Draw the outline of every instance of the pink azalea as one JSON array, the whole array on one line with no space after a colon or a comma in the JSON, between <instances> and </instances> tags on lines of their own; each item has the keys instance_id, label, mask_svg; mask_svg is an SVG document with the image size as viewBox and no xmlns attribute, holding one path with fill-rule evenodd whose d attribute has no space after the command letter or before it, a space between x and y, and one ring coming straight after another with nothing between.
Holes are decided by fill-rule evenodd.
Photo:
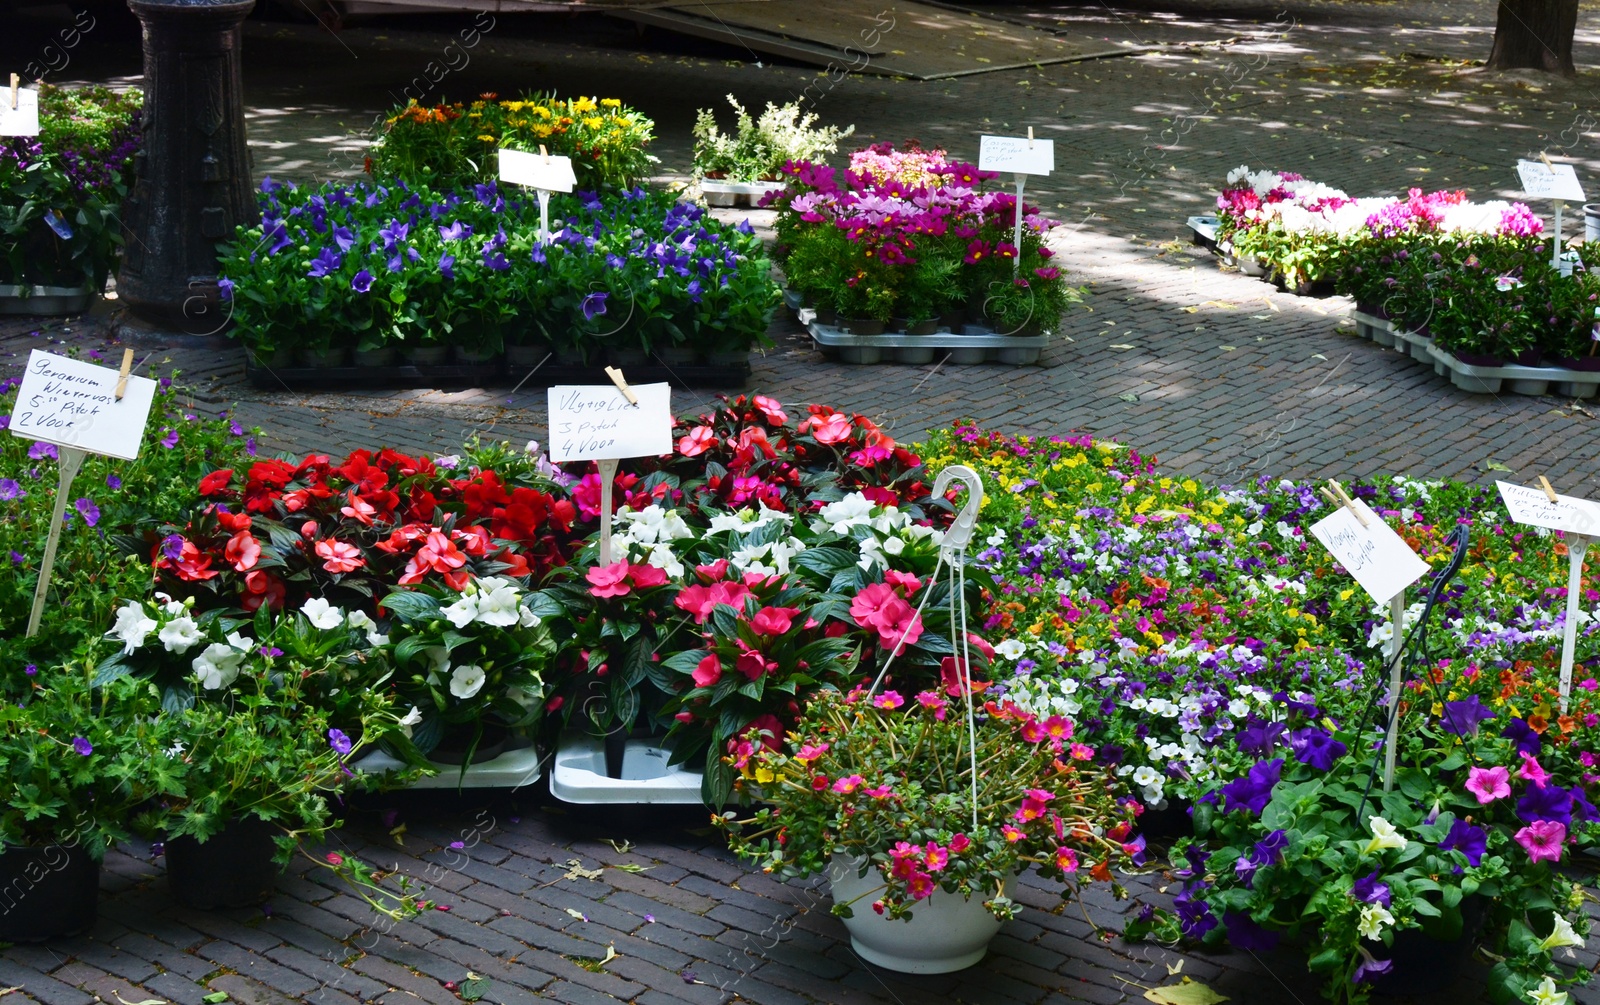
<instances>
[{"instance_id":1,"label":"pink azalea","mask_svg":"<svg viewBox=\"0 0 1600 1005\"><path fill-rule=\"evenodd\" d=\"M1539 820L1529 824L1515 834L1515 839L1528 853L1532 862L1546 861L1557 862L1561 859L1562 848L1566 835L1566 826L1557 821Z\"/></svg>"},{"instance_id":2,"label":"pink azalea","mask_svg":"<svg viewBox=\"0 0 1600 1005\"><path fill-rule=\"evenodd\" d=\"M1509 770L1503 766L1495 766L1487 769L1474 766L1469 769L1469 776L1465 786L1466 790L1475 796L1482 805L1486 805L1496 800L1510 795Z\"/></svg>"}]
</instances>

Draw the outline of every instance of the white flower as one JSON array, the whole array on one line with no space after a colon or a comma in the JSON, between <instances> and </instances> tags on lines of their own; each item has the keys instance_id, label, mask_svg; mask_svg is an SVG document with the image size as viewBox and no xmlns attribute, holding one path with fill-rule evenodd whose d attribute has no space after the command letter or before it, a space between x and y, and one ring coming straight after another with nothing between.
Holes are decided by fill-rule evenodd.
<instances>
[{"instance_id":1,"label":"white flower","mask_svg":"<svg viewBox=\"0 0 1600 1005\"><path fill-rule=\"evenodd\" d=\"M531 628L536 627L542 623L542 619L528 608L524 607L518 607L518 623L520 627L527 628Z\"/></svg>"},{"instance_id":2,"label":"white flower","mask_svg":"<svg viewBox=\"0 0 1600 1005\"><path fill-rule=\"evenodd\" d=\"M164 613L169 617L177 617L186 613L187 609L186 605L163 593L154 594L158 601L162 603Z\"/></svg>"},{"instance_id":3,"label":"white flower","mask_svg":"<svg viewBox=\"0 0 1600 1005\"><path fill-rule=\"evenodd\" d=\"M1017 639L1008 639L995 646L995 653L1010 660L1018 659L1026 652L1024 643Z\"/></svg>"},{"instance_id":4,"label":"white flower","mask_svg":"<svg viewBox=\"0 0 1600 1005\"><path fill-rule=\"evenodd\" d=\"M169 747L165 749L164 753L169 759L179 757L184 753L185 747L184 743L180 740L175 742Z\"/></svg>"},{"instance_id":5,"label":"white flower","mask_svg":"<svg viewBox=\"0 0 1600 1005\"><path fill-rule=\"evenodd\" d=\"M828 529L835 533L843 533L852 527L867 525L870 521L874 504L859 492L853 492L837 502L826 505L819 511L819 516Z\"/></svg>"},{"instance_id":6,"label":"white flower","mask_svg":"<svg viewBox=\"0 0 1600 1005\"><path fill-rule=\"evenodd\" d=\"M413 705L408 713L402 718L398 720L398 724L406 737L409 738L412 736L412 728L422 722L422 715L418 707Z\"/></svg>"},{"instance_id":7,"label":"white flower","mask_svg":"<svg viewBox=\"0 0 1600 1005\"><path fill-rule=\"evenodd\" d=\"M376 648L388 645L390 641L390 636L373 630L369 630L366 635L369 646Z\"/></svg>"},{"instance_id":8,"label":"white flower","mask_svg":"<svg viewBox=\"0 0 1600 1005\"><path fill-rule=\"evenodd\" d=\"M483 623L498 627L509 627L519 622L519 592L511 582L500 578L490 577L480 580L477 598L477 619Z\"/></svg>"},{"instance_id":9,"label":"white flower","mask_svg":"<svg viewBox=\"0 0 1600 1005\"><path fill-rule=\"evenodd\" d=\"M242 636L238 631L229 633L226 640L229 645L243 653L247 653L255 647L255 640L248 637Z\"/></svg>"},{"instance_id":10,"label":"white flower","mask_svg":"<svg viewBox=\"0 0 1600 1005\"><path fill-rule=\"evenodd\" d=\"M232 646L222 643L213 643L206 648L203 653L192 661L191 665L201 686L208 690L215 690L228 686L237 678L244 654Z\"/></svg>"},{"instance_id":11,"label":"white flower","mask_svg":"<svg viewBox=\"0 0 1600 1005\"><path fill-rule=\"evenodd\" d=\"M441 613L457 628L464 628L478 617L479 612L477 596L463 593L457 601L448 606L441 609Z\"/></svg>"},{"instance_id":12,"label":"white flower","mask_svg":"<svg viewBox=\"0 0 1600 1005\"><path fill-rule=\"evenodd\" d=\"M438 684L437 676L450 670L449 654L448 649L442 646L434 646L423 649L422 653L430 662L428 676L430 684Z\"/></svg>"},{"instance_id":13,"label":"white flower","mask_svg":"<svg viewBox=\"0 0 1600 1005\"><path fill-rule=\"evenodd\" d=\"M1375 816L1370 819L1369 824L1374 836L1366 848L1367 853L1387 849L1405 850L1409 842L1404 836L1400 835L1395 827L1382 817Z\"/></svg>"},{"instance_id":14,"label":"white flower","mask_svg":"<svg viewBox=\"0 0 1600 1005\"><path fill-rule=\"evenodd\" d=\"M124 643L124 655L130 654L137 648L143 645L149 634L157 629L158 625L156 621L148 617L142 604L130 602L117 611L117 617L112 629L106 633L107 637L115 637Z\"/></svg>"},{"instance_id":15,"label":"white flower","mask_svg":"<svg viewBox=\"0 0 1600 1005\"><path fill-rule=\"evenodd\" d=\"M675 509L666 513L662 521L659 532L660 540L665 541L675 540L694 537L694 533ZM763 520L767 519L766 514L772 512L763 508Z\"/></svg>"},{"instance_id":16,"label":"white flower","mask_svg":"<svg viewBox=\"0 0 1600 1005\"><path fill-rule=\"evenodd\" d=\"M358 609L350 612L347 616L346 620L350 627L360 630L373 628L376 624L371 617L363 611Z\"/></svg>"},{"instance_id":17,"label":"white flower","mask_svg":"<svg viewBox=\"0 0 1600 1005\"><path fill-rule=\"evenodd\" d=\"M990 547L997 547L1006 542L1007 536L1004 530L996 529L985 540L986 545Z\"/></svg>"},{"instance_id":18,"label":"white flower","mask_svg":"<svg viewBox=\"0 0 1600 1005\"><path fill-rule=\"evenodd\" d=\"M1553 931L1539 943L1539 949L1546 952L1555 948L1573 946L1581 946L1585 945L1585 939L1577 935L1569 922L1560 915L1556 915Z\"/></svg>"},{"instance_id":19,"label":"white flower","mask_svg":"<svg viewBox=\"0 0 1600 1005\"><path fill-rule=\"evenodd\" d=\"M681 579L686 571L684 565L677 558L667 544L657 544L649 553L648 564L654 567L662 569L671 579Z\"/></svg>"},{"instance_id":20,"label":"white flower","mask_svg":"<svg viewBox=\"0 0 1600 1005\"><path fill-rule=\"evenodd\" d=\"M475 696L484 685L486 681L486 674L481 667L474 665L464 665L457 668L453 671L449 687L451 694L460 699L469 699Z\"/></svg>"},{"instance_id":21,"label":"white flower","mask_svg":"<svg viewBox=\"0 0 1600 1005\"><path fill-rule=\"evenodd\" d=\"M897 556L903 553L905 546L905 542L899 538L890 536L882 542L882 548L885 553Z\"/></svg>"},{"instance_id":22,"label":"white flower","mask_svg":"<svg viewBox=\"0 0 1600 1005\"><path fill-rule=\"evenodd\" d=\"M1147 764L1139 767L1133 774L1132 781L1142 787L1148 787L1162 781L1162 776Z\"/></svg>"},{"instance_id":23,"label":"white flower","mask_svg":"<svg viewBox=\"0 0 1600 1005\"><path fill-rule=\"evenodd\" d=\"M181 655L201 640L202 635L193 619L185 615L174 619L160 629L158 636L167 651Z\"/></svg>"},{"instance_id":24,"label":"white flower","mask_svg":"<svg viewBox=\"0 0 1600 1005\"><path fill-rule=\"evenodd\" d=\"M344 614L340 608L332 606L324 598L309 598L300 609L301 613L305 615L313 626L322 630L335 630L344 624Z\"/></svg>"},{"instance_id":25,"label":"white flower","mask_svg":"<svg viewBox=\"0 0 1600 1005\"><path fill-rule=\"evenodd\" d=\"M1361 936L1370 940L1382 940L1382 927L1393 925L1395 920L1391 913L1379 904L1366 904L1361 908L1360 917L1358 921L1358 932Z\"/></svg>"},{"instance_id":26,"label":"white flower","mask_svg":"<svg viewBox=\"0 0 1600 1005\"><path fill-rule=\"evenodd\" d=\"M744 531L750 528L747 516L751 514L750 510L746 509L733 514L719 514L711 518L708 534L715 534L730 530Z\"/></svg>"},{"instance_id":27,"label":"white flower","mask_svg":"<svg viewBox=\"0 0 1600 1005\"><path fill-rule=\"evenodd\" d=\"M1569 995L1556 989L1553 979L1547 974L1538 986L1528 992L1529 999L1536 1005L1566 1005Z\"/></svg>"}]
</instances>

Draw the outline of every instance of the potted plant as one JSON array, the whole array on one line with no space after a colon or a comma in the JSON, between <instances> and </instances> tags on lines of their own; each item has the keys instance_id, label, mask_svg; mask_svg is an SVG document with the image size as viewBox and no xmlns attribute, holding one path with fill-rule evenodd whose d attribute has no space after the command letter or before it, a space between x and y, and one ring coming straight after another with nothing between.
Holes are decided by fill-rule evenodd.
<instances>
[{"instance_id":1,"label":"potted plant","mask_svg":"<svg viewBox=\"0 0 1600 1005\"><path fill-rule=\"evenodd\" d=\"M726 97L736 114L736 131L732 137L721 132L712 109L698 109L694 127L693 176L710 204L733 205L739 195L757 199L770 190L783 188L780 171L787 162L816 161L836 151L838 141L853 134L854 126L844 128L815 126L816 113L801 113L799 100L779 107L769 102L760 117L754 119L731 93Z\"/></svg>"},{"instance_id":2,"label":"potted plant","mask_svg":"<svg viewBox=\"0 0 1600 1005\"><path fill-rule=\"evenodd\" d=\"M893 691L818 692L787 737L768 729L751 730L729 761L739 772L738 789L765 806L747 818L732 812L714 817L737 854L768 872L788 878L827 873L833 886L834 914L844 919L856 952L871 963L909 973L939 973L968 967L982 958L1001 921L1019 912L1011 891L1021 873L1033 869L1072 886L1094 879L1110 882L1112 866L1142 852L1143 839L1125 844L1131 828L1113 797L1111 776L1092 762L1093 750L1072 742L1072 722L1060 717L1040 721L1001 705L986 704L982 721L973 727L964 713L964 686L958 680L951 687L905 696ZM974 804L972 758L981 765Z\"/></svg>"},{"instance_id":3,"label":"potted plant","mask_svg":"<svg viewBox=\"0 0 1600 1005\"><path fill-rule=\"evenodd\" d=\"M109 843L130 837L129 820L135 807L163 788L173 772L163 759L159 731L151 722L160 705L147 684L125 679L97 693L90 687L91 669L74 661L63 666L25 669L32 686L23 703L0 703L0 766L8 780L7 797L0 807L0 941L34 942L82 933L95 921L101 859Z\"/></svg>"}]
</instances>

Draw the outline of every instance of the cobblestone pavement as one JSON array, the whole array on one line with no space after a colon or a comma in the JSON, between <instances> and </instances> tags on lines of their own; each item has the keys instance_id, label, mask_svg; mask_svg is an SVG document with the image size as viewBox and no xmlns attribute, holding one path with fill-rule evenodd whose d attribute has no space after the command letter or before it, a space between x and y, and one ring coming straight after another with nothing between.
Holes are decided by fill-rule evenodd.
<instances>
[{"instance_id":1,"label":"cobblestone pavement","mask_svg":"<svg viewBox=\"0 0 1600 1005\"><path fill-rule=\"evenodd\" d=\"M1502 464L1526 479L1543 472L1565 491L1596 492L1597 408L1550 397L1464 395L1395 353L1354 337L1339 299L1298 299L1226 270L1188 244L1182 219L1206 208L1224 171L1240 163L1298 170L1363 195L1412 185L1469 187L1475 197L1512 196L1514 159L1544 149L1576 160L1585 178L1597 177L1594 69L1566 82L1530 75L1483 76L1464 62L1488 52L1493 0L1385 3L1124 0L1121 6L1009 3L1000 13L1059 30L1162 46L1146 55L916 84L853 76L832 84L814 68L766 64L735 48L667 39L595 18L503 20L445 88L451 96L542 87L620 95L658 120L663 179L685 176L692 111L733 90L748 106L808 92L826 119L856 122L863 141L915 137L970 156L979 133L1034 127L1058 141L1058 172L1030 187L1031 196L1068 223L1055 246L1089 293L1040 367L852 367L825 362L787 316L774 323L776 348L757 360L752 385L792 403L819 401L875 414L905 439L964 415L999 428L1045 432L1081 430L1141 447L1178 471L1220 479L1389 473L1476 479ZM1285 1005L1318 1000L1297 953L1207 955L1128 945L1111 935L1129 906L1099 889L1063 910L1056 892L1024 884L1025 915L1008 925L978 968L943 978L904 978L866 966L852 954L822 892L745 870L690 816L679 821L579 818L533 793L523 798L398 796L353 808L341 841L423 879L451 909L382 931L356 900L299 867L284 878L269 911L198 913L172 907L157 860L124 848L107 858L101 923L87 938L0 951L0 986L46 1003L165 1001L188 1005L219 989L238 1002L457 1001L444 983L488 976L486 1001L848 1003L1135 1001L1180 970L1244 1004ZM314 26L251 22L246 31L246 92L258 171L309 181L359 173L362 144L353 134L389 104L466 19L442 16L360 24L336 35ZM199 408L226 409L265 428L264 447L300 452L376 444L452 453L466 434L543 439L542 390L487 389L303 393L250 389L231 345L140 347L147 370L181 370ZM114 301L81 319L0 323L0 371L13 376L28 347L106 349ZM77 49L68 77L128 82L139 73L136 47L102 32ZM1578 63L1600 63L1600 13L1581 11ZM1479 1001L1480 967L1441 991L1438 1000ZM399 808L409 828L398 848L377 821L381 809ZM1124 879L1135 895L1160 902L1166 881L1158 874ZM605 867L598 879L566 878L574 858L586 868L635 864L644 872ZM720 389L678 393L679 409L692 408Z\"/></svg>"}]
</instances>

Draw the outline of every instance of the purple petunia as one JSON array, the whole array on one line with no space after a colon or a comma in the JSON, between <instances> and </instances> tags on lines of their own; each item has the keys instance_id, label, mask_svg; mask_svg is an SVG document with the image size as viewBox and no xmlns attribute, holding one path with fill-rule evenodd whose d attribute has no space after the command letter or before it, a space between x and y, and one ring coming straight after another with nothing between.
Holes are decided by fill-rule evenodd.
<instances>
[{"instance_id":1,"label":"purple petunia","mask_svg":"<svg viewBox=\"0 0 1600 1005\"><path fill-rule=\"evenodd\" d=\"M1547 784L1542 788L1532 786L1516 803L1516 816L1525 822L1546 821L1557 822L1570 829L1573 805L1570 791L1557 785Z\"/></svg>"},{"instance_id":2,"label":"purple petunia","mask_svg":"<svg viewBox=\"0 0 1600 1005\"><path fill-rule=\"evenodd\" d=\"M1466 700L1447 702L1443 705L1443 724L1446 731L1459 736L1473 736L1477 734L1480 723L1492 720L1496 717L1494 712L1485 706L1477 695L1473 693Z\"/></svg>"},{"instance_id":3,"label":"purple petunia","mask_svg":"<svg viewBox=\"0 0 1600 1005\"><path fill-rule=\"evenodd\" d=\"M1388 974L1393 968L1393 960L1376 960L1362 950L1360 962L1352 973L1351 980L1352 984L1359 984L1369 981L1373 977Z\"/></svg>"},{"instance_id":4,"label":"purple petunia","mask_svg":"<svg viewBox=\"0 0 1600 1005\"><path fill-rule=\"evenodd\" d=\"M1501 737L1511 739L1519 751L1530 756L1537 756L1542 746L1542 741L1538 733L1532 729L1524 719L1516 718L1500 733Z\"/></svg>"},{"instance_id":5,"label":"purple petunia","mask_svg":"<svg viewBox=\"0 0 1600 1005\"><path fill-rule=\"evenodd\" d=\"M160 546L162 554L171 560L176 561L181 557L185 539L179 534L170 534L164 538Z\"/></svg>"},{"instance_id":6,"label":"purple petunia","mask_svg":"<svg viewBox=\"0 0 1600 1005\"><path fill-rule=\"evenodd\" d=\"M1290 744L1300 762L1322 771L1330 770L1335 759L1343 756L1348 752L1345 744L1333 738L1328 732L1316 727L1306 727L1293 733L1290 738Z\"/></svg>"},{"instance_id":7,"label":"purple petunia","mask_svg":"<svg viewBox=\"0 0 1600 1005\"><path fill-rule=\"evenodd\" d=\"M1242 808L1256 814L1260 813L1271 799L1272 789L1280 779L1283 759L1276 758L1269 762L1259 762L1251 767L1246 776L1235 779L1224 785L1221 791L1226 800L1225 811L1229 812Z\"/></svg>"},{"instance_id":8,"label":"purple petunia","mask_svg":"<svg viewBox=\"0 0 1600 1005\"><path fill-rule=\"evenodd\" d=\"M1441 850L1458 850L1466 856L1469 865L1475 867L1479 865L1486 851L1487 845L1487 834L1484 829L1468 823L1464 819L1456 818L1445 838L1439 844Z\"/></svg>"},{"instance_id":9,"label":"purple petunia","mask_svg":"<svg viewBox=\"0 0 1600 1005\"><path fill-rule=\"evenodd\" d=\"M1223 914L1223 922L1227 935L1229 946L1254 952L1271 951L1277 948L1279 940L1279 934L1264 928L1255 922L1247 915L1241 912L1228 911Z\"/></svg>"},{"instance_id":10,"label":"purple petunia","mask_svg":"<svg viewBox=\"0 0 1600 1005\"><path fill-rule=\"evenodd\" d=\"M1267 756L1281 741L1286 729L1283 723L1260 720L1253 720L1238 732L1236 743L1237 748L1243 753L1258 757Z\"/></svg>"},{"instance_id":11,"label":"purple petunia","mask_svg":"<svg viewBox=\"0 0 1600 1005\"><path fill-rule=\"evenodd\" d=\"M1389 885L1378 880L1379 871L1375 870L1367 875L1355 881L1351 890L1352 897L1360 903L1377 904L1387 909L1392 905L1391 891Z\"/></svg>"}]
</instances>

